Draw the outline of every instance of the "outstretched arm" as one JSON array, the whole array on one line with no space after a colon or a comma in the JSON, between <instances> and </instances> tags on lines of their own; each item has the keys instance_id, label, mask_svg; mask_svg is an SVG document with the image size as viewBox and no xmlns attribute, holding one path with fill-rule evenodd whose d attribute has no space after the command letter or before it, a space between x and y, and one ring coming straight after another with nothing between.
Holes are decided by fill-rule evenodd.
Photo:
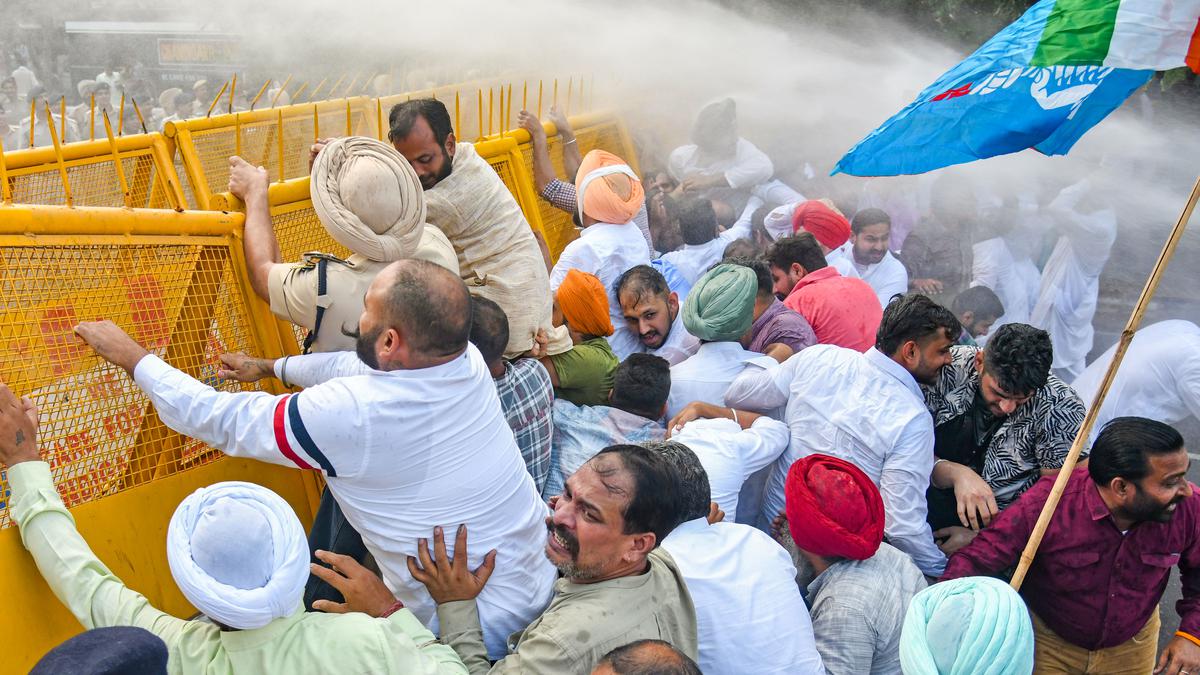
<instances>
[{"instance_id":1,"label":"outstretched arm","mask_svg":"<svg viewBox=\"0 0 1200 675\"><path fill-rule=\"evenodd\" d=\"M526 110L521 110L518 119L519 125L529 133L531 139L533 168L537 191L540 195L550 183L557 178L554 171L549 154L546 134L541 121L534 115Z\"/></svg>"},{"instance_id":2,"label":"outstretched arm","mask_svg":"<svg viewBox=\"0 0 1200 675\"><path fill-rule=\"evenodd\" d=\"M265 168L252 166L236 155L229 159L230 167L229 189L231 193L245 203L246 215L244 230L244 254L252 288L261 299L269 302L268 278L270 270L274 265L282 263L282 257L270 217L268 196L269 178Z\"/></svg>"},{"instance_id":3,"label":"outstretched arm","mask_svg":"<svg viewBox=\"0 0 1200 675\"><path fill-rule=\"evenodd\" d=\"M563 161L564 169L571 183L577 178L578 170L582 162L581 152L571 126L565 114L560 111L555 107L551 107L549 112L550 120L555 126L562 143Z\"/></svg>"}]
</instances>

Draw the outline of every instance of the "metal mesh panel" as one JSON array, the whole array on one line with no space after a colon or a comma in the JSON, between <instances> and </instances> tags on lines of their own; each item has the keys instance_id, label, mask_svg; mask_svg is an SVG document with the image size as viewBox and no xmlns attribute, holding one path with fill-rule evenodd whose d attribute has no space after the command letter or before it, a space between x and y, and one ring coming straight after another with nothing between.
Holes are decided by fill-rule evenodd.
<instances>
[{"instance_id":1,"label":"metal mesh panel","mask_svg":"<svg viewBox=\"0 0 1200 675\"><path fill-rule=\"evenodd\" d=\"M75 206L96 206L121 207L125 205L115 165L110 154L64 162ZM14 203L49 205L66 205L65 192L56 162L9 171ZM121 153L121 160L134 207L163 207L167 197L154 172L154 160L150 149Z\"/></svg>"},{"instance_id":2,"label":"metal mesh panel","mask_svg":"<svg viewBox=\"0 0 1200 675\"><path fill-rule=\"evenodd\" d=\"M233 123L209 129L198 128L190 131L191 147L184 155L186 161L195 161L211 195L228 190L228 157L238 153L250 163L267 168L273 181L307 176L309 148L316 137L316 130L323 137L347 135L347 112L344 102L331 101L318 103L319 129L314 130L314 118L311 105L288 106L284 114L282 128L282 171L280 152L279 121L276 117L250 122ZM375 120L368 116L361 105L353 104L350 113L352 134L375 136Z\"/></svg>"},{"instance_id":3,"label":"metal mesh panel","mask_svg":"<svg viewBox=\"0 0 1200 675\"><path fill-rule=\"evenodd\" d=\"M272 207L272 220L283 261L299 261L304 253L316 251L330 254L345 259L351 255L350 251L330 237L314 211L310 201L306 201Z\"/></svg>"},{"instance_id":4,"label":"metal mesh panel","mask_svg":"<svg viewBox=\"0 0 1200 675\"><path fill-rule=\"evenodd\" d=\"M165 428L142 393L125 373L97 357L72 334L73 326L83 320L112 319L148 349L205 383L230 391L253 387L220 382L216 377L219 354L229 351L263 352L249 331L248 313L232 266L227 240L215 245L191 239L136 237L132 244L0 246L0 378L18 394L31 396L40 408L40 445L65 503L70 507L212 460L217 452ZM8 513L6 476L0 475L0 529L12 525Z\"/></svg>"}]
</instances>

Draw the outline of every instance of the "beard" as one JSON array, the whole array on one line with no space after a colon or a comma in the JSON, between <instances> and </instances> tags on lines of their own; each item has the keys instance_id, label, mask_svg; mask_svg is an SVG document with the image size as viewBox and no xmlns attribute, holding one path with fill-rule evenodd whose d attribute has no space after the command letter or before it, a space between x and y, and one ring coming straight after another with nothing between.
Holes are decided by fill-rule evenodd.
<instances>
[{"instance_id":1,"label":"beard","mask_svg":"<svg viewBox=\"0 0 1200 675\"><path fill-rule=\"evenodd\" d=\"M423 190L430 190L443 180L450 176L452 172L452 158L443 144L441 148L443 159L442 167L436 175L422 177L421 180Z\"/></svg>"},{"instance_id":2,"label":"beard","mask_svg":"<svg viewBox=\"0 0 1200 675\"><path fill-rule=\"evenodd\" d=\"M567 549L569 560L565 561L556 561L547 556L555 566L562 577L576 581L585 582L600 576L600 571L594 567L582 566L578 563L579 545L578 539L564 527L555 524L548 518L546 525L549 537L557 535L562 546Z\"/></svg>"},{"instance_id":3,"label":"beard","mask_svg":"<svg viewBox=\"0 0 1200 675\"><path fill-rule=\"evenodd\" d=\"M1132 504L1128 508L1129 515L1137 522L1150 522L1167 523L1171 522L1176 509L1172 507L1180 502L1182 498L1173 499L1165 505L1155 501L1147 494L1143 490L1139 489Z\"/></svg>"},{"instance_id":4,"label":"beard","mask_svg":"<svg viewBox=\"0 0 1200 675\"><path fill-rule=\"evenodd\" d=\"M379 360L374 350L374 346L378 338L382 334L383 327L381 326L376 329L363 335L357 328L353 329L342 328L341 332L347 337L355 339L355 352L360 360L374 370L379 370Z\"/></svg>"}]
</instances>

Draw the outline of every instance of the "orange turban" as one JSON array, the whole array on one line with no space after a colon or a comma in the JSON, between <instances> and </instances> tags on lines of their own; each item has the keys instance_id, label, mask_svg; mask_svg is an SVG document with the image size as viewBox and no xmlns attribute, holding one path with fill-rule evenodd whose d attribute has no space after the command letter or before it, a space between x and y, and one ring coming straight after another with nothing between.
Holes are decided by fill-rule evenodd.
<instances>
[{"instance_id":1,"label":"orange turban","mask_svg":"<svg viewBox=\"0 0 1200 675\"><path fill-rule=\"evenodd\" d=\"M601 281L595 275L570 268L556 293L556 299L564 318L569 325L583 334L595 336L610 336L615 331L610 320L608 295Z\"/></svg>"},{"instance_id":2,"label":"orange turban","mask_svg":"<svg viewBox=\"0 0 1200 675\"><path fill-rule=\"evenodd\" d=\"M577 174L575 183L580 217L585 214L599 221L614 224L624 224L630 222L644 204L644 191L640 180L624 160L608 152L597 149L589 152L583 159Z\"/></svg>"}]
</instances>

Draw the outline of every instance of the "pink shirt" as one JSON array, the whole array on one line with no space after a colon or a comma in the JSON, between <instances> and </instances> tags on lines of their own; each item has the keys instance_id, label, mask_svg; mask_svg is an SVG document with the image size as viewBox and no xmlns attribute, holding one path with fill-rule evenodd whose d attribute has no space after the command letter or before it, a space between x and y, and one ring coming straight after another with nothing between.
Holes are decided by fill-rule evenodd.
<instances>
[{"instance_id":1,"label":"pink shirt","mask_svg":"<svg viewBox=\"0 0 1200 675\"><path fill-rule=\"evenodd\" d=\"M872 287L861 279L844 277L831 265L805 275L794 287L784 302L786 306L802 314L812 327L819 343L839 346L865 352L875 344L877 331L882 315L882 307Z\"/></svg>"}]
</instances>

